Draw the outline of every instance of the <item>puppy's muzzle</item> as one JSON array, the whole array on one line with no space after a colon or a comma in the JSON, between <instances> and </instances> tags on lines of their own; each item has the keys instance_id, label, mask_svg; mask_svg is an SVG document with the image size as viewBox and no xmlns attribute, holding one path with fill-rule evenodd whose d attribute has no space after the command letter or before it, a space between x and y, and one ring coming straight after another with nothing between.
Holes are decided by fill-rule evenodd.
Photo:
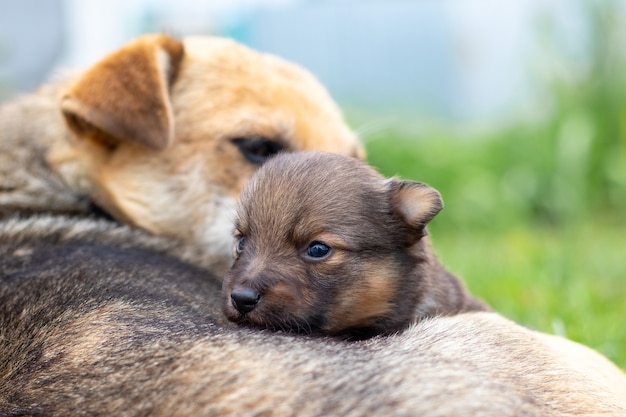
<instances>
[{"instance_id":1,"label":"puppy's muzzle","mask_svg":"<svg viewBox=\"0 0 626 417\"><path fill-rule=\"evenodd\" d=\"M261 298L261 295L256 291L252 289L248 288L235 288L231 293L231 303L241 314L245 314L251 312L257 305Z\"/></svg>"}]
</instances>

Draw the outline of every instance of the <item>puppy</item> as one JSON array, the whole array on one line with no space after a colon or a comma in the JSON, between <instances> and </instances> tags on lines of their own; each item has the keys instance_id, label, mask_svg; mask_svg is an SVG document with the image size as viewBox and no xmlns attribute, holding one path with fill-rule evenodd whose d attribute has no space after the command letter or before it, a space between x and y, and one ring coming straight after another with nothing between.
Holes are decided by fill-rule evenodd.
<instances>
[{"instance_id":1,"label":"puppy","mask_svg":"<svg viewBox=\"0 0 626 417\"><path fill-rule=\"evenodd\" d=\"M207 37L190 37L180 41L164 35L146 35L124 46L85 71L44 87L38 93L19 98L0 107L0 218L14 215L57 214L81 217L103 214L127 225L175 240L188 249L187 258L221 273L226 271L230 262L232 213L243 185L266 159L278 152L316 149L363 157L363 149L343 120L339 109L316 79L302 68L273 56L258 53L227 39Z\"/></svg>"},{"instance_id":2,"label":"puppy","mask_svg":"<svg viewBox=\"0 0 626 417\"><path fill-rule=\"evenodd\" d=\"M318 152L275 156L255 175L243 193L236 223L235 263L223 283L223 309L228 319L237 323L267 328L362 338L396 332L425 317L487 309L485 304L468 294L461 282L442 267L433 253L426 237L425 227L443 207L440 193L425 184L384 178L367 165L353 158Z\"/></svg>"}]
</instances>

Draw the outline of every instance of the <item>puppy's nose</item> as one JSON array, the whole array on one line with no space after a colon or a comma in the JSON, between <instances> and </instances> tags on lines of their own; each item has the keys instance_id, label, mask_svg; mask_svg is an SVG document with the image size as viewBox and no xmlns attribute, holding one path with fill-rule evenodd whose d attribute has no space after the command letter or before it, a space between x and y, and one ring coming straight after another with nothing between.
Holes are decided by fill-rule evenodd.
<instances>
[{"instance_id":1,"label":"puppy's nose","mask_svg":"<svg viewBox=\"0 0 626 417\"><path fill-rule=\"evenodd\" d=\"M260 294L256 291L252 289L246 288L235 288L231 293L231 300L233 305L240 313L245 314L253 310L256 306L260 299Z\"/></svg>"}]
</instances>

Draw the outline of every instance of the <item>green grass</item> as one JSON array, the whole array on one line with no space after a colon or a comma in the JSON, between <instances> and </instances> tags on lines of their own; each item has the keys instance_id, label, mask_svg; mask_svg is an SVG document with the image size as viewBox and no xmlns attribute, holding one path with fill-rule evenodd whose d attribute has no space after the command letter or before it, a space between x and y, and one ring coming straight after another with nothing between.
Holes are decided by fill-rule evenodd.
<instances>
[{"instance_id":1,"label":"green grass","mask_svg":"<svg viewBox=\"0 0 626 417\"><path fill-rule=\"evenodd\" d=\"M544 95L533 107L535 123L523 123L518 115L510 115L511 124L483 133L468 133L452 122L434 126L418 114L415 118L423 130L416 135L391 131L365 137L369 162L387 176L395 175L429 183L442 193L446 207L431 223L430 230L436 252L449 269L464 279L470 289L505 316L534 329L563 335L596 349L626 369L626 75L626 55L623 44L626 15L616 2L600 0L595 2L574 2L591 30L583 60L573 59L564 52L553 22L547 17L538 23L539 49L535 64L539 64L534 87Z\"/></svg>"},{"instance_id":2,"label":"green grass","mask_svg":"<svg viewBox=\"0 0 626 417\"><path fill-rule=\"evenodd\" d=\"M446 207L429 226L435 250L444 264L464 280L472 292L486 300L498 312L528 327L549 333L561 334L596 349L626 370L626 208L618 197L614 202L603 198L620 190L621 184L612 184L612 190L594 190L585 172L585 153L567 151L568 161L559 152L552 135L554 129L545 127L507 129L481 138L460 138L456 135L439 133L411 138L390 134L371 138L366 142L369 162L387 176L395 175L428 183L441 191Z\"/></svg>"},{"instance_id":3,"label":"green grass","mask_svg":"<svg viewBox=\"0 0 626 417\"><path fill-rule=\"evenodd\" d=\"M441 233L433 237L435 249L446 266L465 280L472 292L482 297L497 311L518 322L541 331L563 335L597 349L626 369L626 330L624 324L626 313L626 286L622 284L626 275L626 266L623 258L626 251L623 235L624 230L618 231L607 227L600 228L583 225L580 229L565 232L550 230L536 230L520 227L499 232L491 231L485 233L466 231L457 234ZM444 215L439 221L445 221Z\"/></svg>"}]
</instances>

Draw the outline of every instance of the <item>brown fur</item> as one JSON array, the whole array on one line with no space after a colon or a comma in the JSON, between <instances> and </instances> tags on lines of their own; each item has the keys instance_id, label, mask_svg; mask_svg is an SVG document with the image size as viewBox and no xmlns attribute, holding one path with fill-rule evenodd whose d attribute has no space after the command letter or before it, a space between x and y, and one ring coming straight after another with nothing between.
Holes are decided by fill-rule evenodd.
<instances>
[{"instance_id":1,"label":"brown fur","mask_svg":"<svg viewBox=\"0 0 626 417\"><path fill-rule=\"evenodd\" d=\"M626 376L606 359L591 350L567 340L527 330L495 314L482 312L426 319L396 335L354 342L237 328L220 322L219 282L203 271L163 255L158 241L130 228L91 220L30 219L0 222L0 345L0 416L244 416L416 416L459 417L467 415L489 417L526 416L626 416Z\"/></svg>"},{"instance_id":2,"label":"brown fur","mask_svg":"<svg viewBox=\"0 0 626 417\"><path fill-rule=\"evenodd\" d=\"M267 163L253 178L244 191L236 223L235 263L223 283L224 313L233 322L267 328L348 336L360 338L396 332L425 317L488 309L486 305L469 294L459 280L441 266L424 236L426 224L444 207L439 193L426 185L409 181L387 180L363 163L353 158L319 152L278 155ZM315 244L324 244L330 253L320 258L311 257L307 252Z\"/></svg>"},{"instance_id":3,"label":"brown fur","mask_svg":"<svg viewBox=\"0 0 626 417\"><path fill-rule=\"evenodd\" d=\"M318 85L295 67L219 39L186 39L180 68L169 93L174 116L174 142L161 152L135 138L128 140L90 130L94 126L80 125L90 133L77 136L66 128L57 101L68 87L63 83L46 86L38 92L0 107L0 416L196 416L200 415L347 416L590 416L626 414L625 375L599 354L567 340L532 332L489 312L428 319L398 335L353 343L236 328L222 323L220 283L204 270L186 264L169 255L206 265L205 250L220 254L222 228L214 229L216 245L181 245L176 238L189 242L207 242L185 229L191 221L184 215L205 216L198 227L222 224L227 209L219 204L220 190L229 195L257 168L244 157L243 146L259 144L254 141L233 147L232 134L273 139L271 133L290 132L288 118L298 136L285 135L288 150L315 148L352 153L352 137L338 120L338 112ZM98 216L94 201L105 208L113 206L134 225L147 220L164 239ZM120 194L117 171L137 187ZM90 188L93 183L121 198L109 201ZM170 234L171 224L182 216L184 227ZM264 79L254 86L245 94L245 82ZM156 210L143 207L151 197ZM127 208L136 196L136 207ZM229 113L229 104L239 105Z\"/></svg>"},{"instance_id":4,"label":"brown fur","mask_svg":"<svg viewBox=\"0 0 626 417\"><path fill-rule=\"evenodd\" d=\"M44 87L40 92L0 106L0 215L43 213L92 214L95 206L124 223L202 250L202 256L193 260L219 272L227 270L230 260L232 212L243 185L263 161L279 150L290 151L317 149L363 157L362 148L343 120L339 110L323 88L307 71L276 57L256 52L226 39L193 36L179 41L164 35L146 35L116 51L86 71L57 84Z\"/></svg>"}]
</instances>

